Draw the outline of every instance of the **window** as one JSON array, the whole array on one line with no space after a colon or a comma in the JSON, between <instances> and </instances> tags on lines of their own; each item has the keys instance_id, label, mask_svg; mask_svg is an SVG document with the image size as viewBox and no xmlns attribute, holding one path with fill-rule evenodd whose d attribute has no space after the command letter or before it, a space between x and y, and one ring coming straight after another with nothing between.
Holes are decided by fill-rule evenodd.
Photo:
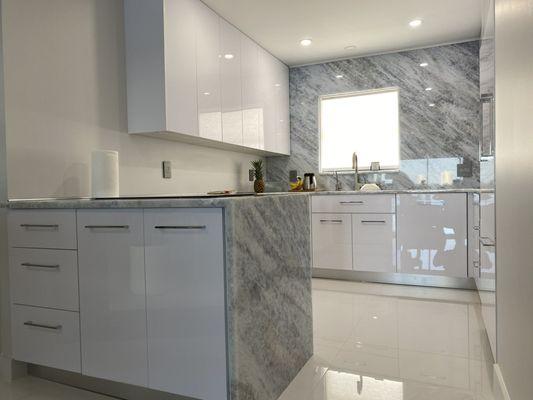
<instances>
[{"instance_id":1,"label":"window","mask_svg":"<svg viewBox=\"0 0 533 400\"><path fill-rule=\"evenodd\" d=\"M399 92L397 88L377 90L320 97L320 172L326 172L348 170L352 170L352 158L355 151L358 156L359 170L369 170L371 162L378 161L382 170L399 169Z\"/></svg>"}]
</instances>

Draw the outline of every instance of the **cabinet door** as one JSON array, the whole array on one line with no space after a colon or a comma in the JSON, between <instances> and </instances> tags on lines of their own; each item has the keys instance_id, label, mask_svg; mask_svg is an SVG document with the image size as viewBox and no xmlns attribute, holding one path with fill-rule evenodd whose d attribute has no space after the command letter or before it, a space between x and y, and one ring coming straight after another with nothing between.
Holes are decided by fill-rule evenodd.
<instances>
[{"instance_id":1,"label":"cabinet door","mask_svg":"<svg viewBox=\"0 0 533 400\"><path fill-rule=\"evenodd\" d=\"M166 118L167 130L190 135L198 135L198 113L196 67L196 12L198 4L196 0L175 0L164 2L164 36L165 88L164 94L166 103ZM141 56L150 59L150 53Z\"/></svg>"},{"instance_id":2,"label":"cabinet door","mask_svg":"<svg viewBox=\"0 0 533 400\"><path fill-rule=\"evenodd\" d=\"M240 145L243 145L242 97L241 72L241 39L242 33L226 21L220 18L221 62L221 72L220 76L221 90L222 125L223 141L225 142Z\"/></svg>"},{"instance_id":3,"label":"cabinet door","mask_svg":"<svg viewBox=\"0 0 533 400\"><path fill-rule=\"evenodd\" d=\"M391 214L357 214L352 216L353 248L353 260L354 270L362 271L385 272L396 272L396 226L395 215Z\"/></svg>"},{"instance_id":4,"label":"cabinet door","mask_svg":"<svg viewBox=\"0 0 533 400\"><path fill-rule=\"evenodd\" d=\"M82 341L82 374L142 386L147 386L146 325L146 308L142 210L84 210L78 212L80 306Z\"/></svg>"},{"instance_id":5,"label":"cabinet door","mask_svg":"<svg viewBox=\"0 0 533 400\"><path fill-rule=\"evenodd\" d=\"M277 150L276 141L276 131L277 127L276 118L275 95L275 81L276 73L273 56L263 49L260 49L260 71L261 93L263 116L263 134L264 150L274 152Z\"/></svg>"},{"instance_id":6,"label":"cabinet door","mask_svg":"<svg viewBox=\"0 0 533 400\"><path fill-rule=\"evenodd\" d=\"M155 389L206 400L219 400L227 396L224 264L222 209L159 209L145 211L144 225L145 229L148 338L149 387Z\"/></svg>"},{"instance_id":7,"label":"cabinet door","mask_svg":"<svg viewBox=\"0 0 533 400\"><path fill-rule=\"evenodd\" d=\"M245 146L259 149L263 147L261 139L263 135L262 130L262 125L263 114L261 105L260 56L260 47L245 35L241 35L242 65L242 79L243 123L243 145Z\"/></svg>"},{"instance_id":8,"label":"cabinet door","mask_svg":"<svg viewBox=\"0 0 533 400\"><path fill-rule=\"evenodd\" d=\"M397 208L398 215L397 230L399 272L418 274L440 275L454 277L467 277L467 245L466 226L467 222L466 209L466 194L401 194L397 196L398 203Z\"/></svg>"},{"instance_id":9,"label":"cabinet door","mask_svg":"<svg viewBox=\"0 0 533 400\"><path fill-rule=\"evenodd\" d=\"M351 215L341 214L312 214L313 268L341 269L346 270L352 270L352 228Z\"/></svg>"},{"instance_id":10,"label":"cabinet door","mask_svg":"<svg viewBox=\"0 0 533 400\"><path fill-rule=\"evenodd\" d=\"M197 71L199 136L210 139L222 141L222 122L220 96L220 35L219 16L201 2L197 2L197 22L196 29L197 51Z\"/></svg>"},{"instance_id":11,"label":"cabinet door","mask_svg":"<svg viewBox=\"0 0 533 400\"><path fill-rule=\"evenodd\" d=\"M288 67L280 61L274 58L273 60L274 66L274 92L274 104L276 115L276 128L275 132L276 138L276 152L283 154L290 154L289 109L289 74Z\"/></svg>"}]
</instances>

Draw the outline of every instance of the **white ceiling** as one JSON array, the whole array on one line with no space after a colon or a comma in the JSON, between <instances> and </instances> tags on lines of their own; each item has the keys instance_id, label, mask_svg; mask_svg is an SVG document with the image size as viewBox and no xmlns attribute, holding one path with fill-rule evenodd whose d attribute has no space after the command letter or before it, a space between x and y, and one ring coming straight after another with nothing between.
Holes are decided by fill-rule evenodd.
<instances>
[{"instance_id":1,"label":"white ceiling","mask_svg":"<svg viewBox=\"0 0 533 400\"><path fill-rule=\"evenodd\" d=\"M425 47L441 44L457 42L479 38L481 29L481 0L202 0L209 6L280 59L289 65L298 65L348 57ZM408 22L417 18L424 20L422 26L416 29L410 28ZM303 48L299 43L302 38L313 38L313 45ZM357 45L357 50L344 50L349 45Z\"/></svg>"}]
</instances>

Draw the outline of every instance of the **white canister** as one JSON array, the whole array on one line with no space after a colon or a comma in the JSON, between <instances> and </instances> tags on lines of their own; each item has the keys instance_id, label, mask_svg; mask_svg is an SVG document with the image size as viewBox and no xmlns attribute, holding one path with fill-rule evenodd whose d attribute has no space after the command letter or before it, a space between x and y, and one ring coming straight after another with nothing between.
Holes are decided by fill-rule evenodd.
<instances>
[{"instance_id":1,"label":"white canister","mask_svg":"<svg viewBox=\"0 0 533 400\"><path fill-rule=\"evenodd\" d=\"M92 197L98 198L107 197L119 197L119 167L118 152L109 150L96 150L92 152L91 161L91 187Z\"/></svg>"}]
</instances>

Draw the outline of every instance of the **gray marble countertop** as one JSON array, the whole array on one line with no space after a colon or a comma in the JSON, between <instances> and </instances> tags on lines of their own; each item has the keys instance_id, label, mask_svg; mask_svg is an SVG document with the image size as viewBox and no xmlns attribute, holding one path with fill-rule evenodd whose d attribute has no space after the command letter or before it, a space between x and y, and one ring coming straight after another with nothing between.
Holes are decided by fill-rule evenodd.
<instances>
[{"instance_id":1,"label":"gray marble countertop","mask_svg":"<svg viewBox=\"0 0 533 400\"><path fill-rule=\"evenodd\" d=\"M404 194L457 193L478 193L488 191L480 189L413 189L411 190L383 190L374 192L354 191L324 191L291 193L287 192L269 193L245 196L205 197L183 196L155 198L128 198L106 199L78 198L63 198L24 199L10 200L6 205L12 209L62 209L119 208L154 208L217 207L225 208L231 205L249 201L259 201L264 198L273 196L340 195L355 195ZM0 203L0 207L7 206Z\"/></svg>"}]
</instances>

